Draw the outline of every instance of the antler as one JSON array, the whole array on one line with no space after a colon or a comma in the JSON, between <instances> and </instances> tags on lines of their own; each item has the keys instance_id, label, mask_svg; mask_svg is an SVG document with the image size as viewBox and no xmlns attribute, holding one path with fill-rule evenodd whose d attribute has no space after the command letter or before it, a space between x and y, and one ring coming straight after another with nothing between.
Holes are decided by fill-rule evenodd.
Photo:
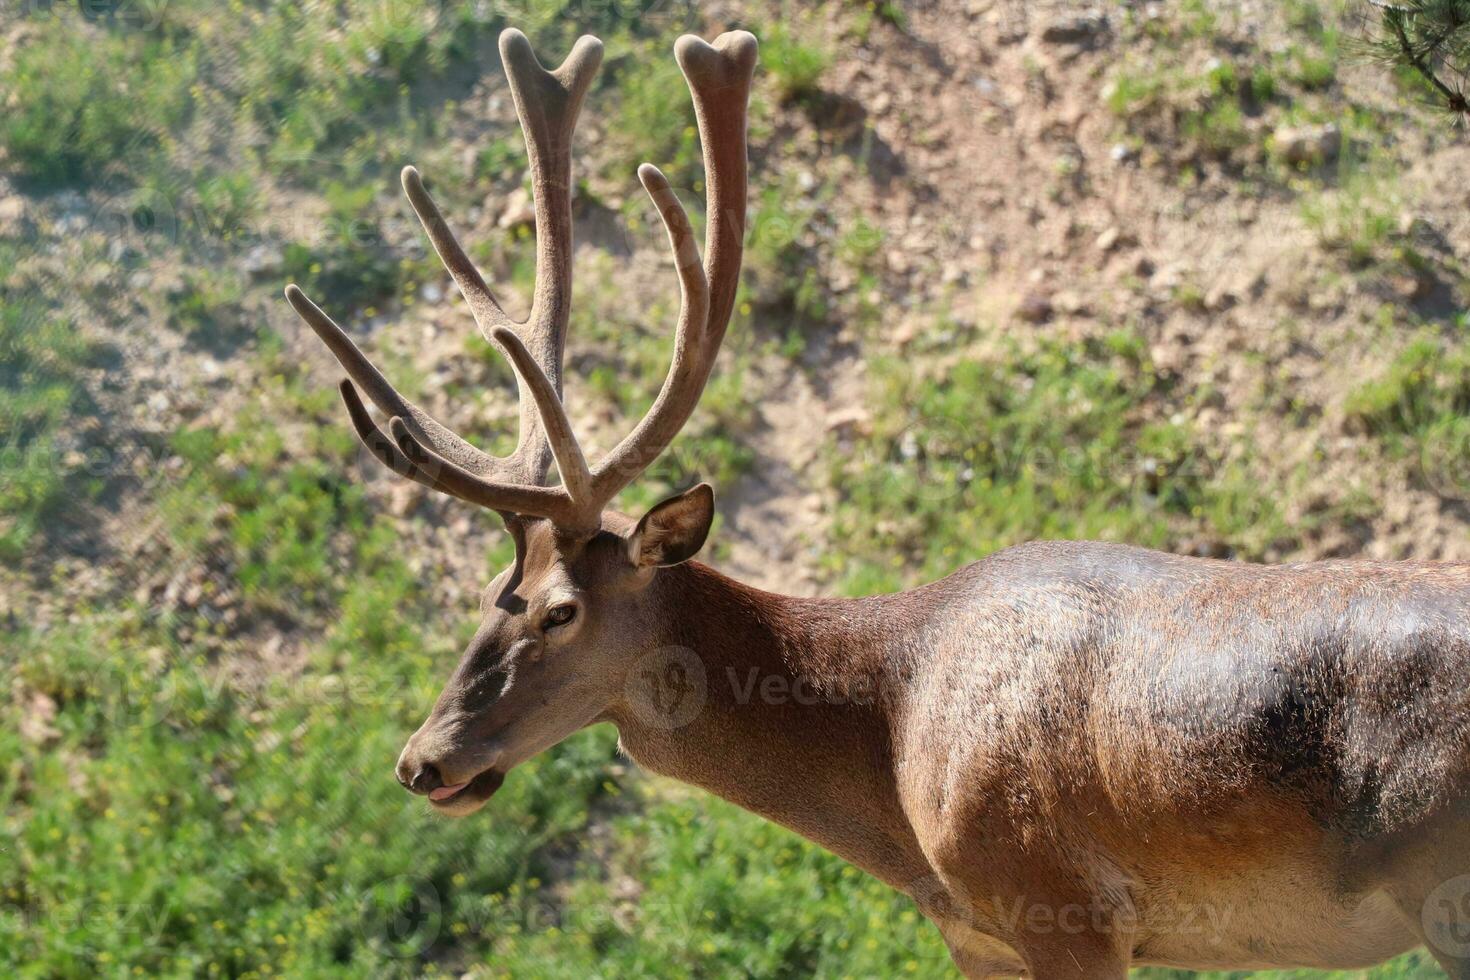
<instances>
[{"instance_id":1,"label":"antler","mask_svg":"<svg viewBox=\"0 0 1470 980\"><path fill-rule=\"evenodd\" d=\"M479 329L515 366L520 396L520 436L514 453L502 459L485 454L449 431L394 390L343 331L293 284L285 289L289 302L322 339L349 374L340 387L355 429L369 450L394 471L440 491L505 513L543 516L570 534L597 530L604 506L662 452L690 416L706 384L733 308L742 254L746 203L746 107L756 55L756 39L745 31L722 34L712 46L686 34L674 50L692 93L702 142L709 195L705 261L702 265L687 215L662 173L647 163L637 173L664 221L680 277L681 300L672 365L659 394L646 416L595 469L589 468L561 402L561 364L570 309L571 269L570 140L580 105L601 59L601 43L592 37L581 37L564 63L551 73L541 67L524 35L513 29L502 32L500 50L527 145L535 206L538 253L532 308L526 323L517 324L506 315L444 221L413 167L403 170L404 189L440 257L468 301ZM372 421L353 382L389 417L390 440ZM548 454L556 461L562 487L543 486Z\"/></svg>"}]
</instances>

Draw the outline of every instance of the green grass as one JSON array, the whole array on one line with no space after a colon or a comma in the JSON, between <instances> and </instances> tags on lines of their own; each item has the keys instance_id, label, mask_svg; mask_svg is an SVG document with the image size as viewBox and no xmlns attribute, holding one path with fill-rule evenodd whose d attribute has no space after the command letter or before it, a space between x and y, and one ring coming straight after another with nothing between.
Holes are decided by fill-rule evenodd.
<instances>
[{"instance_id":1,"label":"green grass","mask_svg":"<svg viewBox=\"0 0 1470 980\"><path fill-rule=\"evenodd\" d=\"M1405 346L1379 375L1364 382L1350 392L1344 407L1349 421L1376 438L1392 457L1407 457L1417 463L1416 474L1424 487L1456 500L1470 495L1470 475L1465 466L1470 454L1470 348L1462 336L1449 340L1425 333Z\"/></svg>"},{"instance_id":2,"label":"green grass","mask_svg":"<svg viewBox=\"0 0 1470 980\"><path fill-rule=\"evenodd\" d=\"M690 112L691 99L677 63L669 55L664 39L638 44L624 71L610 72L605 97L612 105L603 110L609 114L607 129L610 152L605 156L604 178L634 190L636 168L646 161L658 166L676 189L700 187L700 155L696 128ZM641 209L646 204L641 200L635 205Z\"/></svg>"},{"instance_id":3,"label":"green grass","mask_svg":"<svg viewBox=\"0 0 1470 980\"><path fill-rule=\"evenodd\" d=\"M557 964L543 975L572 978L592 975L694 977L735 975L780 978L950 975L948 956L936 931L921 919L911 902L794 835L724 803L666 784L641 784L636 795L637 811L613 820L610 860L613 875L629 875L641 885L636 900L620 897L615 884L590 865L567 896L564 925L551 934L544 930L509 932L493 961L492 975L499 975L504 955L512 962ZM522 975L505 966L504 976Z\"/></svg>"},{"instance_id":4,"label":"green grass","mask_svg":"<svg viewBox=\"0 0 1470 980\"><path fill-rule=\"evenodd\" d=\"M1303 218L1324 249L1341 254L1351 267L1361 269L1389 256L1397 234L1399 201L1394 189L1394 181L1379 168L1353 166L1344 175L1338 186L1304 198L1301 208Z\"/></svg>"},{"instance_id":5,"label":"green grass","mask_svg":"<svg viewBox=\"0 0 1470 980\"><path fill-rule=\"evenodd\" d=\"M0 973L9 976L551 976L953 977L942 942L909 901L796 836L698 792L627 775L608 729L584 733L516 772L482 816L440 821L394 783L391 768L405 737L424 717L472 625L472 600L450 615L431 599L436 573L413 566L397 523L370 503L335 392L276 336L280 281L294 277L343 320L411 302L424 282L445 280L434 259L405 258L388 225L406 216L393 175L421 158L450 219L521 182L524 155L517 134L489 130L465 158L444 139L494 67L493 39L510 15L550 59L583 30L603 35L609 55L593 104L604 135L585 166L630 192L624 218L648 216L632 172L645 159L662 166L699 214L699 152L686 89L668 52L687 22L680 10L542 0L506 8L473 4L218 5L185 0L130 8L143 16L90 23L65 4L28 7L25 39L0 71L10 110L0 120L0 154L25 189L82 191L88 209L137 197L172 210L180 234L149 236L147 255L108 259L127 273L172 264L147 325L249 359L260 390L225 422L212 414L153 443L167 479L129 492L139 523L156 529L157 568L203 574L195 600L134 593L134 581L28 620L0 621L0 842ZM1000 546L1040 536L1087 536L1169 546L1203 535L1246 557L1284 550L1337 510L1286 523L1292 473L1264 482L1186 420L1199 394L1156 372L1139 333L1122 330L1084 343L1045 339L955 357L949 340L873 365L872 433L833 451L840 590L860 594L929 579ZM89 270L113 241L95 222L77 233L75 254L0 240L0 559L36 564L28 589L60 602L63 547L47 539L96 495L101 480L73 458L132 432L99 336L118 314ZM859 221L812 238L838 192L824 183L812 193L768 181L753 188L752 234L738 317L692 427L623 500L632 511L700 477L726 489L751 467L749 363L770 348L796 357L812 334L856 307L860 327L881 328L882 232ZM1295 43L1267 57L1220 60L1202 79L1167 62L1122 64L1109 102L1133 141L1169 113L1204 156L1248 154L1248 110L1333 92L1339 45L1311 3L1292 4ZM643 298L620 294L596 259L578 258L577 372L569 387L595 411L632 420L651 404L669 362L676 298L673 270ZM1419 340L1350 399L1350 417L1397 453L1426 453L1465 435L1466 359L1458 346L1438 337ZM759 142L775 105L817 96L834 53L803 29L757 22L765 65L751 124ZM1304 205L1325 246L1399 269L1409 261L1372 186L1348 184L1338 198L1312 196ZM284 270L257 283L240 271L275 191L321 198L310 224L284 223ZM466 244L493 279L529 296L532 245L523 230ZM1223 16L1196 1L1143 31L1159 45L1212 45ZM507 392L511 371L473 335L464 350L484 370L446 395L482 403ZM905 28L898 4L854 6L849 37ZM829 258L853 275L855 300L830 295L819 264ZM1429 976L1421 956L1368 974L1380 978ZM20 729L40 704L56 706L41 742ZM389 351L379 362L409 392L414 373ZM111 391L119 416L97 420L94 399ZM504 539L485 559L485 579L510 557ZM474 430L477 441L503 452L508 433ZM936 311L936 335L974 338ZM21 259L52 262L37 276Z\"/></svg>"},{"instance_id":6,"label":"green grass","mask_svg":"<svg viewBox=\"0 0 1470 980\"><path fill-rule=\"evenodd\" d=\"M760 32L762 65L773 81L779 96L784 101L796 101L816 93L823 73L830 67L831 55L820 45L800 39L788 25L778 23Z\"/></svg>"},{"instance_id":7,"label":"green grass","mask_svg":"<svg viewBox=\"0 0 1470 980\"><path fill-rule=\"evenodd\" d=\"M1447 345L1432 337L1421 337L1407 345L1380 376L1362 384L1350 393L1346 406L1348 415L1376 434L1414 436L1446 421L1470 415L1470 351L1463 342Z\"/></svg>"},{"instance_id":8,"label":"green grass","mask_svg":"<svg viewBox=\"0 0 1470 980\"><path fill-rule=\"evenodd\" d=\"M170 132L186 123L191 107L190 91L198 75L197 53L186 39L167 34L140 36L82 33L60 17L42 20L43 39L21 46L0 81L13 97L13 105L0 120L0 138L15 168L39 184L100 182L131 166L146 166L152 157L165 153ZM56 72L57 64L73 65L73 71Z\"/></svg>"},{"instance_id":9,"label":"green grass","mask_svg":"<svg viewBox=\"0 0 1470 980\"><path fill-rule=\"evenodd\" d=\"M1146 158L1172 167L1192 180L1221 167L1236 177L1292 187L1292 178L1315 169L1319 179L1331 180L1333 167L1291 167L1269 159L1270 137L1279 125L1336 122L1348 146L1357 138L1370 145L1379 143L1400 123L1378 107L1368 108L1347 100L1338 83L1340 72L1351 59L1351 47L1343 41L1341 5L1305 0L1294 0L1277 11L1287 42L1270 49L1243 41L1239 17L1205 4L1187 4L1174 16L1124 23L1129 40L1112 70L1106 98L1125 142L1150 148Z\"/></svg>"},{"instance_id":10,"label":"green grass","mask_svg":"<svg viewBox=\"0 0 1470 980\"><path fill-rule=\"evenodd\" d=\"M1241 465L1224 458L1184 421L1143 421L1143 416L1173 418L1193 397L1159 378L1138 335L1123 330L1078 344L1044 341L1034 351L1008 346L1003 358L963 357L937 376L916 370L910 362L894 360L874 365L873 432L833 455L831 478L841 498L834 538L844 542L843 555L834 561L848 592L862 594L925 582L997 549L1035 538L1111 539L1164 548L1203 535L1242 557L1258 558L1272 549L1288 548L1310 523L1287 524L1279 497L1284 488L1264 488Z\"/></svg>"},{"instance_id":11,"label":"green grass","mask_svg":"<svg viewBox=\"0 0 1470 980\"><path fill-rule=\"evenodd\" d=\"M85 492L87 468L76 466L70 459L85 448L73 432L78 414L88 404L82 376L98 360L99 346L80 335L67 317L60 315L15 276L16 250L0 242L0 558L13 561L21 556L47 522L59 516L69 491Z\"/></svg>"},{"instance_id":12,"label":"green grass","mask_svg":"<svg viewBox=\"0 0 1470 980\"><path fill-rule=\"evenodd\" d=\"M170 975L437 975L486 955L486 941L461 939L447 926L475 916L491 896L513 894L538 873L537 848L584 826L589 806L604 794L611 739L581 738L529 766L505 787L495 819L451 823L433 818L390 779L391 762L444 667L445 651L427 657L405 630L384 638L374 629L372 607L340 621L324 646L338 651L339 684L320 674L305 683L278 682L247 692L222 684L211 667L182 647L162 646L156 659L138 658L137 648L156 639L142 614L130 609L16 637L23 683L62 702L57 745L40 752L6 728L0 737L8 763L0 779L7 847L0 855L0 970L12 976ZM414 895L433 895L438 917L415 920Z\"/></svg>"}]
</instances>

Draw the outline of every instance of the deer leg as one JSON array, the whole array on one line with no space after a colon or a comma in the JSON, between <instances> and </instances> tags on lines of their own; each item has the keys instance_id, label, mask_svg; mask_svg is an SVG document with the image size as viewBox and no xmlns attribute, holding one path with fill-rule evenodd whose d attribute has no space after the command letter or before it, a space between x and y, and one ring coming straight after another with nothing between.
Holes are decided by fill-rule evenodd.
<instances>
[{"instance_id":1,"label":"deer leg","mask_svg":"<svg viewBox=\"0 0 1470 980\"><path fill-rule=\"evenodd\" d=\"M984 934L961 921L935 921L946 943L955 966L967 980L983 980L995 977L1014 977L1021 971L1020 960L1013 950L993 937Z\"/></svg>"},{"instance_id":2,"label":"deer leg","mask_svg":"<svg viewBox=\"0 0 1470 980\"><path fill-rule=\"evenodd\" d=\"M1419 937L1438 964L1452 980L1470 980L1470 873L1431 878L1389 888L1397 904L1412 931Z\"/></svg>"},{"instance_id":3,"label":"deer leg","mask_svg":"<svg viewBox=\"0 0 1470 980\"><path fill-rule=\"evenodd\" d=\"M1035 980L1123 980L1128 974L1130 959L1106 944L1082 943L1075 941L1039 948L1030 948L1025 951L1027 966L1026 976Z\"/></svg>"},{"instance_id":4,"label":"deer leg","mask_svg":"<svg viewBox=\"0 0 1470 980\"><path fill-rule=\"evenodd\" d=\"M1470 813L1463 804L1458 810L1435 824L1420 830L1413 844L1394 857L1384 883L1385 889L1393 899L1409 928L1422 942L1448 976L1457 980L1470 980Z\"/></svg>"},{"instance_id":5,"label":"deer leg","mask_svg":"<svg viewBox=\"0 0 1470 980\"><path fill-rule=\"evenodd\" d=\"M1460 898L1439 900L1432 894L1423 902L1399 901L1400 908L1413 930L1420 936L1429 952L1451 980L1470 980L1470 875L1463 879Z\"/></svg>"},{"instance_id":6,"label":"deer leg","mask_svg":"<svg viewBox=\"0 0 1470 980\"><path fill-rule=\"evenodd\" d=\"M1128 974L1131 958L1131 930L1113 914L1113 910L1096 900L1079 895L1068 899L1030 902L1015 943L1026 964L1026 976L1035 980L1124 980Z\"/></svg>"}]
</instances>

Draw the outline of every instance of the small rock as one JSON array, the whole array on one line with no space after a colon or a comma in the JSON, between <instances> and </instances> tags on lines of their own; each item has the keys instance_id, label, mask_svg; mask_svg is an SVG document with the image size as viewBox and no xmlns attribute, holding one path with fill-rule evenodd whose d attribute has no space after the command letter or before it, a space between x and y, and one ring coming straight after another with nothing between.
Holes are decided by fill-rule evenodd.
<instances>
[{"instance_id":1,"label":"small rock","mask_svg":"<svg viewBox=\"0 0 1470 980\"><path fill-rule=\"evenodd\" d=\"M70 215L79 215L88 210L88 203L85 197L79 192L73 189L69 189L59 192L53 199L54 203L64 212Z\"/></svg>"},{"instance_id":2,"label":"small rock","mask_svg":"<svg viewBox=\"0 0 1470 980\"><path fill-rule=\"evenodd\" d=\"M894 331L891 338L898 347L905 347L911 343L917 338L919 331L919 325L915 320L909 319L901 323Z\"/></svg>"},{"instance_id":3,"label":"small rock","mask_svg":"<svg viewBox=\"0 0 1470 980\"><path fill-rule=\"evenodd\" d=\"M277 732L272 730L264 733L255 740L254 749L258 754L267 755L279 748L283 742L283 737Z\"/></svg>"},{"instance_id":4,"label":"small rock","mask_svg":"<svg viewBox=\"0 0 1470 980\"><path fill-rule=\"evenodd\" d=\"M0 233L19 235L20 225L25 213L25 198L16 193L8 196L0 196Z\"/></svg>"},{"instance_id":5,"label":"small rock","mask_svg":"<svg viewBox=\"0 0 1470 980\"><path fill-rule=\"evenodd\" d=\"M1222 311L1235 305L1238 301L1238 297L1235 291L1228 286L1221 284L1217 284L1206 293L1203 301L1206 309L1212 311Z\"/></svg>"},{"instance_id":6,"label":"small rock","mask_svg":"<svg viewBox=\"0 0 1470 980\"><path fill-rule=\"evenodd\" d=\"M1341 132L1335 124L1329 123L1317 126L1284 126L1277 129L1272 136L1276 154L1284 161L1294 166L1328 163L1336 159L1341 149Z\"/></svg>"},{"instance_id":7,"label":"small rock","mask_svg":"<svg viewBox=\"0 0 1470 980\"><path fill-rule=\"evenodd\" d=\"M1390 278L1390 284L1395 294L1407 301L1415 301L1423 298L1428 295L1432 288L1432 282L1426 277L1410 275L1395 275Z\"/></svg>"},{"instance_id":8,"label":"small rock","mask_svg":"<svg viewBox=\"0 0 1470 980\"><path fill-rule=\"evenodd\" d=\"M1016 309L1016 316L1021 320L1028 323L1037 324L1043 323L1050 319L1053 313L1053 305L1051 297L1045 293L1033 291L1025 295Z\"/></svg>"},{"instance_id":9,"label":"small rock","mask_svg":"<svg viewBox=\"0 0 1470 980\"><path fill-rule=\"evenodd\" d=\"M45 693L36 691L23 701L19 726L20 734L24 740L38 745L45 745L60 738L61 732L54 724L58 711L57 702Z\"/></svg>"},{"instance_id":10,"label":"small rock","mask_svg":"<svg viewBox=\"0 0 1470 980\"><path fill-rule=\"evenodd\" d=\"M533 201L528 191L523 187L518 187L507 196L505 205L496 225L501 229L512 229L520 226L532 224L535 218Z\"/></svg>"},{"instance_id":11,"label":"small rock","mask_svg":"<svg viewBox=\"0 0 1470 980\"><path fill-rule=\"evenodd\" d=\"M281 249L273 245L262 243L254 246L248 250L241 260L241 267L246 274L255 279L269 278L279 273L284 263L284 257Z\"/></svg>"},{"instance_id":12,"label":"small rock","mask_svg":"<svg viewBox=\"0 0 1470 980\"><path fill-rule=\"evenodd\" d=\"M1085 13L1062 17L1047 24L1042 30L1040 36L1043 42L1054 44L1063 44L1090 47L1096 44L1108 33L1109 25L1106 16L1096 13Z\"/></svg>"},{"instance_id":13,"label":"small rock","mask_svg":"<svg viewBox=\"0 0 1470 980\"><path fill-rule=\"evenodd\" d=\"M1001 93L998 84L991 78L984 76L976 76L972 81L972 85L981 96L989 99L998 101Z\"/></svg>"},{"instance_id":14,"label":"small rock","mask_svg":"<svg viewBox=\"0 0 1470 980\"><path fill-rule=\"evenodd\" d=\"M1138 156L1138 152L1135 148L1123 143L1117 143L1112 146L1109 152L1110 159L1115 163L1119 164L1132 162L1136 160Z\"/></svg>"},{"instance_id":15,"label":"small rock","mask_svg":"<svg viewBox=\"0 0 1470 980\"><path fill-rule=\"evenodd\" d=\"M1101 252L1105 253L1109 252L1118 245L1121 235L1118 229L1114 226L1106 229L1098 235L1094 243L1096 249Z\"/></svg>"},{"instance_id":16,"label":"small rock","mask_svg":"<svg viewBox=\"0 0 1470 980\"><path fill-rule=\"evenodd\" d=\"M1428 223L1410 212L1404 212L1399 215L1397 230L1400 236L1409 236L1428 229Z\"/></svg>"},{"instance_id":17,"label":"small rock","mask_svg":"<svg viewBox=\"0 0 1470 980\"><path fill-rule=\"evenodd\" d=\"M410 482L396 482L390 492L388 504L388 509L396 517L406 517L414 512L426 496L425 490L421 485Z\"/></svg>"},{"instance_id":18,"label":"small rock","mask_svg":"<svg viewBox=\"0 0 1470 980\"><path fill-rule=\"evenodd\" d=\"M1057 311L1067 315L1082 315L1088 313L1088 308L1086 302L1079 292L1064 290L1057 293L1053 299L1052 304Z\"/></svg>"},{"instance_id":19,"label":"small rock","mask_svg":"<svg viewBox=\"0 0 1470 980\"><path fill-rule=\"evenodd\" d=\"M871 432L871 416L867 409L859 405L829 413L826 420L826 431L837 435L841 438L851 438L858 435L865 435Z\"/></svg>"},{"instance_id":20,"label":"small rock","mask_svg":"<svg viewBox=\"0 0 1470 980\"><path fill-rule=\"evenodd\" d=\"M1172 293L1183 284L1184 279L1182 269L1177 265L1168 265L1154 272L1149 281L1150 288L1159 293Z\"/></svg>"},{"instance_id":21,"label":"small rock","mask_svg":"<svg viewBox=\"0 0 1470 980\"><path fill-rule=\"evenodd\" d=\"M1024 41L1027 35L1026 18L1022 7L1020 15L1009 12L1006 5L994 5L1000 9L995 9L990 12L990 18L994 21L996 30L996 39L999 44L1006 45L1014 44Z\"/></svg>"}]
</instances>

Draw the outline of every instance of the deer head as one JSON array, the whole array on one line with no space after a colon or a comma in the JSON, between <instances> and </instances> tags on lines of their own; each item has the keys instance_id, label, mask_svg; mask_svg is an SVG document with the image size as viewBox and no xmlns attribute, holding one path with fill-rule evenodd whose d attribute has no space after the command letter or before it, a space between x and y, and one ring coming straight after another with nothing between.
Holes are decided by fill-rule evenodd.
<instances>
[{"instance_id":1,"label":"deer head","mask_svg":"<svg viewBox=\"0 0 1470 980\"><path fill-rule=\"evenodd\" d=\"M523 33L508 29L500 37L500 52L525 138L532 180L537 244L536 277L530 316L521 324L507 316L445 222L413 167L403 170L403 188L437 253L467 301L479 329L515 366L520 402L520 432L516 448L507 458L488 455L445 428L391 386L337 324L292 284L285 289L289 303L330 349L349 376L339 387L353 425L366 447L392 471L436 490L499 512L516 544L516 559L481 594L482 622L428 718L404 748L396 769L399 782L453 816L472 812L493 794L509 769L602 717L622 694L627 670L648 647L651 585L664 568L686 561L701 548L713 517L713 492L705 483L656 505L638 521L605 509L669 444L691 414L706 384L733 308L741 262L746 204L746 109L756 54L756 39L745 31L722 34L712 46L689 34L678 39L674 52L692 94L703 151L708 195L704 262L685 211L660 170L646 163L637 171L666 228L682 288L672 364L658 396L644 418L602 461L589 466L561 401L562 360L570 309L572 261L570 146L578 111L603 56L600 41L584 35L560 67L545 71ZM386 434L377 426L358 394L359 387L388 418ZM548 485L545 471L554 459L561 485Z\"/></svg>"}]
</instances>

